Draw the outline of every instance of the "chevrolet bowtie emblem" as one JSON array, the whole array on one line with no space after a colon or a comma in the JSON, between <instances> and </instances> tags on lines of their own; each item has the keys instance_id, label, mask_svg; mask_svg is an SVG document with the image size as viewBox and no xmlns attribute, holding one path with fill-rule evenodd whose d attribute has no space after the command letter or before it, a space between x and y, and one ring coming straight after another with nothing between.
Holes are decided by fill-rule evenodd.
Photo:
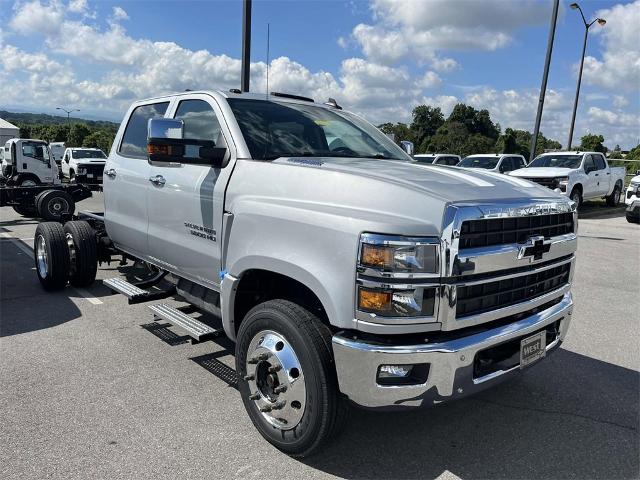
<instances>
[{"instance_id":1,"label":"chevrolet bowtie emblem","mask_svg":"<svg viewBox=\"0 0 640 480\"><path fill-rule=\"evenodd\" d=\"M542 259L544 253L549 252L551 243L550 239L546 241L543 236L533 236L528 238L526 242L518 248L518 260L526 257L530 257L530 261L533 261Z\"/></svg>"}]
</instances>

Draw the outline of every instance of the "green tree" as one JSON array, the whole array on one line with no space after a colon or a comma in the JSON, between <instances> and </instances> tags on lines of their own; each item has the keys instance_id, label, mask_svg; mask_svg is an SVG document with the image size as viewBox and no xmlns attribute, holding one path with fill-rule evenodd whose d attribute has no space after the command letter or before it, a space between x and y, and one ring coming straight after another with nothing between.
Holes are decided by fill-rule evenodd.
<instances>
[{"instance_id":1,"label":"green tree","mask_svg":"<svg viewBox=\"0 0 640 480\"><path fill-rule=\"evenodd\" d=\"M413 120L409 128L412 132L413 138L419 153L426 152L431 138L445 121L444 116L440 108L424 105L420 105L413 109Z\"/></svg>"},{"instance_id":2,"label":"green tree","mask_svg":"<svg viewBox=\"0 0 640 480\"><path fill-rule=\"evenodd\" d=\"M395 124L387 122L378 126L379 129L384 133L388 135L393 135L395 143L400 144L401 141L405 140L410 141L415 143L414 139L413 134L408 126L404 123L399 123Z\"/></svg>"},{"instance_id":3,"label":"green tree","mask_svg":"<svg viewBox=\"0 0 640 480\"><path fill-rule=\"evenodd\" d=\"M616 152L620 152L621 150L621 148L619 144L616 144L614 148L615 153Z\"/></svg>"},{"instance_id":4,"label":"green tree","mask_svg":"<svg viewBox=\"0 0 640 480\"><path fill-rule=\"evenodd\" d=\"M431 139L429 147L430 152L448 153L461 155L465 150L465 145L469 136L469 131L463 123L459 122L452 122L447 120L437 131L435 135Z\"/></svg>"},{"instance_id":5,"label":"green tree","mask_svg":"<svg viewBox=\"0 0 640 480\"><path fill-rule=\"evenodd\" d=\"M521 150L520 146L517 141L516 133L512 128L507 128L504 134L499 137L496 143L495 147L496 153L505 153L520 154Z\"/></svg>"},{"instance_id":6,"label":"green tree","mask_svg":"<svg viewBox=\"0 0 640 480\"><path fill-rule=\"evenodd\" d=\"M599 152L606 153L607 149L603 144L604 138L602 135L588 134L581 138L580 150L587 151L594 151Z\"/></svg>"},{"instance_id":7,"label":"green tree","mask_svg":"<svg viewBox=\"0 0 640 480\"><path fill-rule=\"evenodd\" d=\"M640 160L640 144L633 148L632 148L626 156L626 159L631 160Z\"/></svg>"},{"instance_id":8,"label":"green tree","mask_svg":"<svg viewBox=\"0 0 640 480\"><path fill-rule=\"evenodd\" d=\"M82 143L82 147L93 148L99 148L108 155L112 144L114 139L114 135L107 131L103 130L99 130L93 132L85 137Z\"/></svg>"},{"instance_id":9,"label":"green tree","mask_svg":"<svg viewBox=\"0 0 640 480\"><path fill-rule=\"evenodd\" d=\"M88 127L84 124L80 123L76 123L71 126L67 142L67 147L78 147L82 146L83 141L85 137L89 135L91 132Z\"/></svg>"}]
</instances>

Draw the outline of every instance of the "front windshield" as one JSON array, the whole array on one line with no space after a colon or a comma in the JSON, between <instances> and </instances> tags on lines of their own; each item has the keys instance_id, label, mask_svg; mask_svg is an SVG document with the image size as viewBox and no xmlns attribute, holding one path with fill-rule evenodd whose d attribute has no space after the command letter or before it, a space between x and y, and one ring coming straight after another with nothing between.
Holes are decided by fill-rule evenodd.
<instances>
[{"instance_id":1,"label":"front windshield","mask_svg":"<svg viewBox=\"0 0 640 480\"><path fill-rule=\"evenodd\" d=\"M92 158L105 159L107 158L105 154L100 150L87 150L73 149L73 158L76 159Z\"/></svg>"},{"instance_id":2,"label":"front windshield","mask_svg":"<svg viewBox=\"0 0 640 480\"><path fill-rule=\"evenodd\" d=\"M414 156L414 160L419 163L424 163L431 164L434 162L435 158L435 156Z\"/></svg>"},{"instance_id":3,"label":"front windshield","mask_svg":"<svg viewBox=\"0 0 640 480\"><path fill-rule=\"evenodd\" d=\"M231 98L228 102L235 116L253 159L266 160L293 156L371 158L407 160L411 159L398 146L376 128L354 115L346 112L309 105L262 100Z\"/></svg>"},{"instance_id":4,"label":"front windshield","mask_svg":"<svg viewBox=\"0 0 640 480\"><path fill-rule=\"evenodd\" d=\"M467 157L458 163L458 167L476 168L489 169L494 169L497 165L500 157Z\"/></svg>"},{"instance_id":5,"label":"front windshield","mask_svg":"<svg viewBox=\"0 0 640 480\"><path fill-rule=\"evenodd\" d=\"M535 158L526 168L539 167L553 167L574 169L579 168L582 160L582 155L566 155L544 154Z\"/></svg>"}]
</instances>

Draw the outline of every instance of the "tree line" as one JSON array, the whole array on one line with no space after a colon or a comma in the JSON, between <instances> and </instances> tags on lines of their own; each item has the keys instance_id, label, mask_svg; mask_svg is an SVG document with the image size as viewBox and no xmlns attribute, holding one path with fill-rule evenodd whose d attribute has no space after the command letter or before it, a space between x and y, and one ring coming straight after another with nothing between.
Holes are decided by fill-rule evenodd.
<instances>
[{"instance_id":1,"label":"tree line","mask_svg":"<svg viewBox=\"0 0 640 480\"><path fill-rule=\"evenodd\" d=\"M463 157L473 154L509 153L522 155L528 160L530 156L532 133L525 130L507 128L502 133L500 124L492 121L488 109L478 110L466 104L458 103L446 119L440 108L426 105L419 105L412 110L412 123L384 123L378 126L384 133L393 135L396 142L408 140L414 143L416 153L447 153L459 155ZM604 136L595 134L588 134L582 137L579 150L607 153L608 149L604 145ZM550 139L539 133L534 157L548 150L558 150L563 147L558 141ZM640 160L640 144L630 151L626 158ZM609 158L621 159L620 147L616 146Z\"/></svg>"},{"instance_id":2,"label":"tree line","mask_svg":"<svg viewBox=\"0 0 640 480\"><path fill-rule=\"evenodd\" d=\"M68 119L61 116L44 114L20 113L0 111L0 117L16 125L20 130L20 137L44 140L48 142L65 142L67 147L76 147L99 148L108 154L118 128L118 124L106 121L96 121L73 118Z\"/></svg>"}]
</instances>

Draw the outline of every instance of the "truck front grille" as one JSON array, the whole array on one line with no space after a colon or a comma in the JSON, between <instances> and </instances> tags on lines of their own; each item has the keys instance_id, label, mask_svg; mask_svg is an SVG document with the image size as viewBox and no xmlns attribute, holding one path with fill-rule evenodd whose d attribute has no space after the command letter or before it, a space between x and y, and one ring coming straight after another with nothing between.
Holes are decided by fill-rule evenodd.
<instances>
[{"instance_id":1,"label":"truck front grille","mask_svg":"<svg viewBox=\"0 0 640 480\"><path fill-rule=\"evenodd\" d=\"M456 315L458 319L468 316L482 313L514 305L540 296L555 290L567 284L569 280L571 266L570 262L541 271L501 280L487 282L474 285L457 287L457 298Z\"/></svg>"},{"instance_id":2,"label":"truck front grille","mask_svg":"<svg viewBox=\"0 0 640 480\"><path fill-rule=\"evenodd\" d=\"M574 232L573 217L572 212L554 214L519 217L512 217L488 219L468 220L462 223L459 241L459 249L482 247L504 244L523 243L531 236L541 235L547 238Z\"/></svg>"},{"instance_id":3,"label":"truck front grille","mask_svg":"<svg viewBox=\"0 0 640 480\"><path fill-rule=\"evenodd\" d=\"M554 177L548 178L540 178L532 177L534 178L520 177L523 178L529 181L536 183L545 187L553 189L557 187L557 181Z\"/></svg>"}]
</instances>

